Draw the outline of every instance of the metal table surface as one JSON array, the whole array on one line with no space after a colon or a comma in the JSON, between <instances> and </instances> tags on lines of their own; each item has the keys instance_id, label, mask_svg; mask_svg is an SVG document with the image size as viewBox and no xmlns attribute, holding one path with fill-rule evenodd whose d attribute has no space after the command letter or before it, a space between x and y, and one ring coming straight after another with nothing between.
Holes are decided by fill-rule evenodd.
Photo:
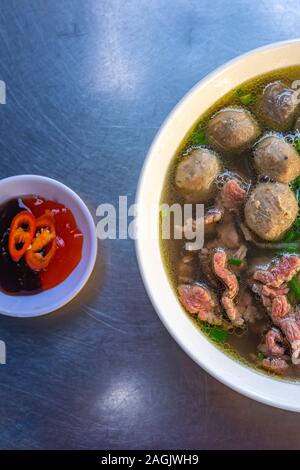
<instances>
[{"instance_id":1,"label":"metal table surface","mask_svg":"<svg viewBox=\"0 0 300 470\"><path fill-rule=\"evenodd\" d=\"M0 107L0 133L1 177L17 174L35 173L57 178L79 192L95 215L96 207L103 202L117 204L119 195L127 195L133 203L138 177L148 148L161 123L178 100L200 79L222 63L250 49L275 41L297 37L299 33L299 0L244 1L204 0L0 0L0 78L7 84L7 104ZM23 320L0 316L0 337L7 344L7 364L0 367L0 449L106 449L129 448L201 449L300 448L300 415L274 409L245 398L219 383L204 372L179 348L160 322L146 294L138 271L133 242L129 240L106 240L99 244L100 251L96 269L86 289L66 308L44 317Z\"/></svg>"}]
</instances>

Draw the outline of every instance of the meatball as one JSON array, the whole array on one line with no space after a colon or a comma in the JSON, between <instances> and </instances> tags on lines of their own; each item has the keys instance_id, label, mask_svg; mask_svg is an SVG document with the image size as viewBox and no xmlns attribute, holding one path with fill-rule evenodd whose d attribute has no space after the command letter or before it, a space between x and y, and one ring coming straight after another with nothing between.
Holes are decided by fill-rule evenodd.
<instances>
[{"instance_id":1,"label":"meatball","mask_svg":"<svg viewBox=\"0 0 300 470\"><path fill-rule=\"evenodd\" d=\"M246 203L244 211L246 223L250 229L264 240L271 241L279 239L293 223L298 213L298 205L293 192L288 185L277 182L275 183L262 183L257 185L250 195Z\"/></svg>"},{"instance_id":2,"label":"meatball","mask_svg":"<svg viewBox=\"0 0 300 470\"><path fill-rule=\"evenodd\" d=\"M239 152L252 145L259 135L260 131L259 127L253 116L248 111L241 108L228 108L220 111L213 116L208 125L208 138L211 145L213 147L220 151L229 152Z\"/></svg>"},{"instance_id":3,"label":"meatball","mask_svg":"<svg viewBox=\"0 0 300 470\"><path fill-rule=\"evenodd\" d=\"M295 99L295 94L294 90L288 87L282 81L276 81L266 86L263 93L263 110L267 120L271 126L281 130L291 126L297 111L298 105Z\"/></svg>"},{"instance_id":4,"label":"meatball","mask_svg":"<svg viewBox=\"0 0 300 470\"><path fill-rule=\"evenodd\" d=\"M177 167L175 178L176 185L188 202L195 203L200 203L208 201L209 199L213 197L216 189L215 179L220 172L222 167L220 158L212 151L204 148L198 148L192 150L186 157L181 160Z\"/></svg>"},{"instance_id":5,"label":"meatball","mask_svg":"<svg viewBox=\"0 0 300 470\"><path fill-rule=\"evenodd\" d=\"M296 149L282 138L274 135L269 135L260 140L254 151L254 163L258 174L268 176L282 183L288 183L297 177L300 173L300 157Z\"/></svg>"}]
</instances>

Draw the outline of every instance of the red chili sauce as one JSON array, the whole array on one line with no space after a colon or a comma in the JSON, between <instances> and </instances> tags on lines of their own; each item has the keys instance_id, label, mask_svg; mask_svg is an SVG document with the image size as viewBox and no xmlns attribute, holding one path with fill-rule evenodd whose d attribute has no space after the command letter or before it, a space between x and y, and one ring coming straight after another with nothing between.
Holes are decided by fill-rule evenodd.
<instances>
[{"instance_id":1,"label":"red chili sauce","mask_svg":"<svg viewBox=\"0 0 300 470\"><path fill-rule=\"evenodd\" d=\"M11 200L0 207L0 289L7 293L17 295L32 295L56 286L62 282L69 276L79 263L82 255L83 235L77 226L76 221L70 209L59 203L50 200L46 200L42 197L38 196L28 196ZM25 210L31 212L36 219L42 216L49 211L52 213L54 222L56 237L56 251L48 266L44 269L36 271L29 267L24 256L17 262L12 259L8 247L9 234L12 221L16 215Z\"/></svg>"}]
</instances>

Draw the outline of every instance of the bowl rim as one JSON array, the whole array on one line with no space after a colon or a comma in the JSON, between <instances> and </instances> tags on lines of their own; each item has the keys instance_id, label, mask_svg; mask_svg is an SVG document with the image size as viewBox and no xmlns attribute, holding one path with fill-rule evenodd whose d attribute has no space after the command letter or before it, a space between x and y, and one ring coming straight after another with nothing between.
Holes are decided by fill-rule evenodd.
<instances>
[{"instance_id":1,"label":"bowl rim","mask_svg":"<svg viewBox=\"0 0 300 470\"><path fill-rule=\"evenodd\" d=\"M48 308L36 308L30 314L20 315L12 311L3 311L0 307L0 314L2 315L21 318L31 318L48 314L61 308L75 298L83 288L88 281L93 271L96 262L98 247L95 224L91 213L86 205L79 195L73 190L62 182L50 177L33 174L22 174L18 175L10 176L0 180L0 192L1 190L1 185L20 182L32 182L47 183L53 187L58 188L64 193L71 197L84 216L85 222L90 238L89 260L84 269L84 273L73 289L68 292L64 297L50 304ZM55 287L29 297L32 298L38 298L38 296L42 294L47 295L47 293L64 283L64 281ZM28 297L20 295L15 298L20 299ZM2 291L1 294L10 297L15 297L9 295ZM78 265L70 274L76 271ZM43 196L43 194L38 195Z\"/></svg>"},{"instance_id":2,"label":"bowl rim","mask_svg":"<svg viewBox=\"0 0 300 470\"><path fill-rule=\"evenodd\" d=\"M266 52L270 52L291 46L300 46L300 38L290 40L275 42L249 51L223 64L208 74L193 86L174 107L163 122L152 142L143 165L138 182L136 194L136 203L137 207L135 247L138 265L145 288L153 306L160 319L170 334L180 346L198 365L215 378L232 389L248 397L265 404L285 410L300 412L299 383L292 382L271 377L252 368L241 364L231 358L214 345L196 328L176 299L177 306L172 302L173 307L181 310L182 320L180 320L181 332L171 321L163 310L162 299L156 299L155 289L149 275L150 269L147 263L145 252L146 247L143 239L140 235L143 218L144 190L146 184L148 172L152 163L152 158L167 127L171 125L174 117L180 114L180 110L184 104L197 91L206 85L216 76L248 58L261 55ZM193 345L187 344L184 329L189 329L190 336L204 344L209 358L202 359L196 352ZM227 366L231 360L231 370L224 375L220 367L212 366L212 356L218 356L220 360L220 353L223 357L223 361ZM151 267L160 271L160 275L167 279L169 284L169 291L175 300L175 294L168 280L160 253L160 265ZM197 336L191 332L191 327L197 332ZM285 397L287 393L291 395L292 400ZM249 73L249 78L254 77L255 73ZM190 129L195 122L191 122ZM171 158L167 163L170 164Z\"/></svg>"}]
</instances>

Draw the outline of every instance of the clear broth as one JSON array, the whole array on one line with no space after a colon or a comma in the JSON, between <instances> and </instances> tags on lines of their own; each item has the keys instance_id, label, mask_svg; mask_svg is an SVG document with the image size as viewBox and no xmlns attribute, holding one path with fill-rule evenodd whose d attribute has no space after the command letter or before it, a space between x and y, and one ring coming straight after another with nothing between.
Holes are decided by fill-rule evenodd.
<instances>
[{"instance_id":1,"label":"clear broth","mask_svg":"<svg viewBox=\"0 0 300 470\"><path fill-rule=\"evenodd\" d=\"M261 117L261 97L264 87L269 83L278 80L283 80L289 87L294 80L300 80L300 65L287 68L279 69L267 74L258 76L240 85L246 93L255 93L257 98L254 103L247 106L242 105L235 88L220 99L201 116L182 141L168 169L160 202L169 204L178 203L183 204L184 200L175 185L174 180L176 168L179 161L192 146L191 142L194 133L200 129L205 129L211 116L223 108L230 106L241 106L253 113L260 125L262 133L274 130L269 128ZM255 363L250 359L252 354L257 355L257 347L262 335L246 329L241 332L234 331L229 333L225 343L221 343L211 337L209 327L204 323L195 319L196 326L212 341L227 354L247 366L258 369ZM172 286L177 297L177 283L176 266L184 250L185 240L164 240L161 236L160 241L162 258ZM253 180L256 176L251 166L251 148L238 156L222 155L223 167L234 172L240 172ZM248 245L247 260L266 255L266 251L256 247ZM284 379L300 380L300 367L294 367ZM268 254L273 255L279 250L268 250ZM283 135L294 133L291 129ZM201 272L197 281L201 282ZM259 369L263 373L267 374L271 373Z\"/></svg>"}]
</instances>

